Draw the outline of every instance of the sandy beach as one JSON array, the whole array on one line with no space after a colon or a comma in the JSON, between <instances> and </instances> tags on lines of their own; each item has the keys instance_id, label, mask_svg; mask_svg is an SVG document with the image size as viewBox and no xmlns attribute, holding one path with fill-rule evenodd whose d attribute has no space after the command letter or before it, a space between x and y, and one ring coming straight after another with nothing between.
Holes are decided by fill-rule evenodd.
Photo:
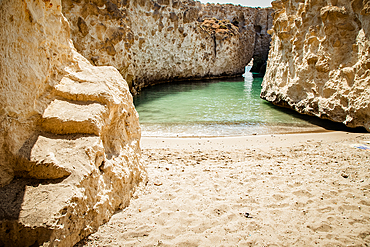
<instances>
[{"instance_id":1,"label":"sandy beach","mask_svg":"<svg viewBox=\"0 0 370 247\"><path fill-rule=\"evenodd\" d=\"M147 166L148 182L137 190L129 206L116 214L94 234L80 242L77 246L370 246L370 149L370 135L363 133L333 132L324 133L208 138L154 138L145 137L141 139L142 161Z\"/></svg>"}]
</instances>

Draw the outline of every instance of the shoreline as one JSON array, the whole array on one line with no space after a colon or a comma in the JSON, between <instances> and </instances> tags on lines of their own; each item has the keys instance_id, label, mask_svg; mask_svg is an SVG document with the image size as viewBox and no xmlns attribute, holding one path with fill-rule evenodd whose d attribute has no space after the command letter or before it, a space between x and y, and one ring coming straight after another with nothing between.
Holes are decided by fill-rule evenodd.
<instances>
[{"instance_id":1,"label":"shoreline","mask_svg":"<svg viewBox=\"0 0 370 247\"><path fill-rule=\"evenodd\" d=\"M257 134L243 135L237 135L213 136L207 136L203 135L195 136L197 135L191 136L178 136L180 135L174 136L160 136L162 135L155 136L153 135L154 136L145 135L140 138L149 138L147 139L154 138L182 138L186 139L193 138L226 138L230 137L232 138L241 137L248 138L246 137L259 136L278 135L286 135L303 134L320 133L333 132L337 132L334 130L314 130L312 131L299 131L289 132L277 133L265 134L261 134L255 133Z\"/></svg>"},{"instance_id":2,"label":"shoreline","mask_svg":"<svg viewBox=\"0 0 370 247\"><path fill-rule=\"evenodd\" d=\"M212 135L201 133L202 134L193 135L181 133L173 133L174 131L163 132L160 134L146 134L144 130L141 138L210 138L233 137L238 137L257 136L266 135L289 134L312 133L322 133L336 131L338 130L325 129L324 127L286 127L278 126L280 127L270 128L265 130L261 129L256 129L247 133L241 133L237 134L231 131L231 133L227 133ZM147 132L151 133L154 131L149 131ZM194 132L198 132L196 129ZM211 130L207 132L212 132Z\"/></svg>"},{"instance_id":3,"label":"shoreline","mask_svg":"<svg viewBox=\"0 0 370 247\"><path fill-rule=\"evenodd\" d=\"M280 147L285 147L313 141L337 141L352 138L356 138L360 136L366 135L369 133L357 133L342 131L326 131L324 132L319 132L278 134L256 135L247 136L219 137L146 137L142 137L140 143L142 149L148 149L152 148L163 149L167 149L206 150L213 149L217 150L222 149L242 149L248 147L259 147L263 148Z\"/></svg>"},{"instance_id":4,"label":"shoreline","mask_svg":"<svg viewBox=\"0 0 370 247\"><path fill-rule=\"evenodd\" d=\"M143 138L155 137L156 138L198 138L235 137L263 135L289 134L312 133L321 133L342 131L352 133L369 133L363 128L358 127L356 128L350 128L340 123L330 122L320 119L311 119L316 122L308 122L304 124L297 124L281 123L273 125L266 124L256 125L250 125L243 123L231 123L227 124L223 123L182 123L184 124L168 123L159 124L151 123L147 123L141 124Z\"/></svg>"}]
</instances>

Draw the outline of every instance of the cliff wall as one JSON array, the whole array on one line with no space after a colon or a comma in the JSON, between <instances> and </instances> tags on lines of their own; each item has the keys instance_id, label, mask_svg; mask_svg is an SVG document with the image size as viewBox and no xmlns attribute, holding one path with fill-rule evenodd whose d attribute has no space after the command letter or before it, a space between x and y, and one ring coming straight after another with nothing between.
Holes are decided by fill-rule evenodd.
<instances>
[{"instance_id":1,"label":"cliff wall","mask_svg":"<svg viewBox=\"0 0 370 247\"><path fill-rule=\"evenodd\" d=\"M69 25L61 12L61 0L2 0L0 6L0 139L0 246L72 246L82 238L95 231L99 225L107 221L116 210L127 206L136 184L143 179L145 172L139 161L140 155L140 130L137 113L132 103L132 98L127 84L117 70L112 67L94 67L74 49L70 37Z\"/></svg>"},{"instance_id":2,"label":"cliff wall","mask_svg":"<svg viewBox=\"0 0 370 247\"><path fill-rule=\"evenodd\" d=\"M268 67L263 81L261 97L278 105L291 108L301 113L316 116L345 124L350 127L364 126L369 132L370 128L370 2L365 0L326 0L322 1L312 0L276 0L272 4L275 11L272 44L268 59Z\"/></svg>"},{"instance_id":3,"label":"cliff wall","mask_svg":"<svg viewBox=\"0 0 370 247\"><path fill-rule=\"evenodd\" d=\"M243 73L246 65L255 56L267 59L270 37L266 32L272 26L271 9L259 9L230 5L218 5L212 4L202 5L199 1L187 0L180 1L170 0L142 1L132 0L119 1L109 0L80 1L64 0L63 5L63 12L71 24L72 38L78 51L96 65L111 65L118 69L129 84L133 93L148 85L166 81L188 79L239 75Z\"/></svg>"}]
</instances>

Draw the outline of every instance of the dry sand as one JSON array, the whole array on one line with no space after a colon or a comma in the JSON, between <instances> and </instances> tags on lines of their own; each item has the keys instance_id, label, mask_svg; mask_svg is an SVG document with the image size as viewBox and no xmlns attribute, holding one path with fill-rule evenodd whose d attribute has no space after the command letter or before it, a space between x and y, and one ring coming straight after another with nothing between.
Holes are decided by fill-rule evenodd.
<instances>
[{"instance_id":1,"label":"dry sand","mask_svg":"<svg viewBox=\"0 0 370 247\"><path fill-rule=\"evenodd\" d=\"M115 215L95 233L78 244L80 246L320 246L370 246L370 151L353 147L361 145L365 148L370 139L370 134L338 132L323 133L215 138L142 138L143 162L147 165L148 175L148 184L137 191L129 207Z\"/></svg>"}]
</instances>

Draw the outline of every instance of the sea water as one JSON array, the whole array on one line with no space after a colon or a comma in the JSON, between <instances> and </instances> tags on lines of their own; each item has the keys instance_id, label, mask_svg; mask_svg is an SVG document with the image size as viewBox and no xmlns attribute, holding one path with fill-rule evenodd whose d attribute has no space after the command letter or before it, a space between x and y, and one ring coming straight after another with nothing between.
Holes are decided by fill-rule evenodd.
<instances>
[{"instance_id":1,"label":"sea water","mask_svg":"<svg viewBox=\"0 0 370 247\"><path fill-rule=\"evenodd\" d=\"M191 81L161 84L145 88L138 95L134 96L134 104L139 114L140 123L142 128L142 136L177 136L181 137L204 136L232 136L279 133L311 131L318 127L313 122L311 117L301 115L291 110L280 108L260 98L262 78L247 72L241 77L229 79L215 80Z\"/></svg>"}]
</instances>

